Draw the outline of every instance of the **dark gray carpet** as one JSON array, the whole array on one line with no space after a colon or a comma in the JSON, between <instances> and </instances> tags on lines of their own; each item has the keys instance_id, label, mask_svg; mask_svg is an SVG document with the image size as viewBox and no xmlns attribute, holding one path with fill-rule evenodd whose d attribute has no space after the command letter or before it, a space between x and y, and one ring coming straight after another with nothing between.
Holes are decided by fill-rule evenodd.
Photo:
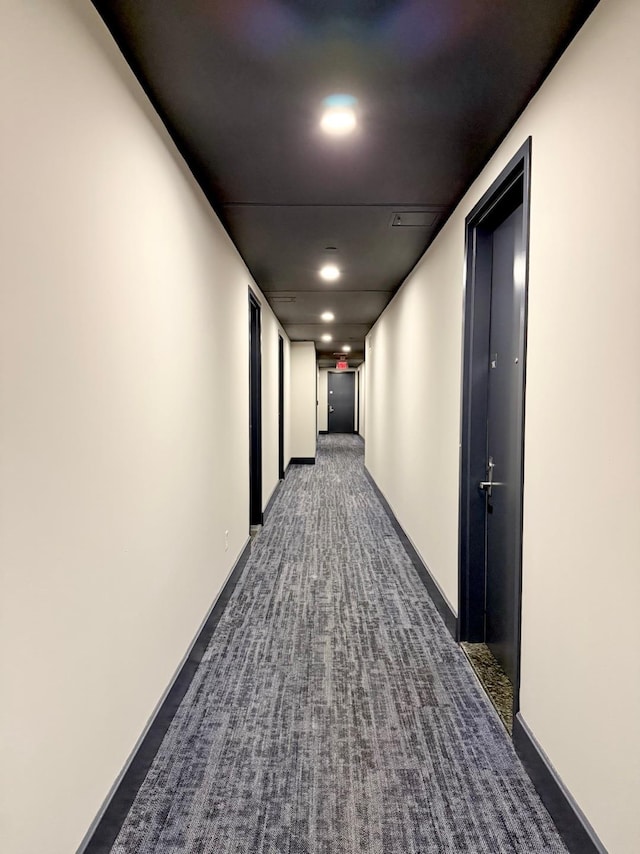
<instances>
[{"instance_id":1,"label":"dark gray carpet","mask_svg":"<svg viewBox=\"0 0 640 854\"><path fill-rule=\"evenodd\" d=\"M164 854L168 852L206 852L210 854L482 854L567 852L519 762L498 716L480 688L464 656L447 633L363 472L363 445L355 436L321 436L317 466L292 467L202 662L114 846L115 854Z\"/></svg>"}]
</instances>

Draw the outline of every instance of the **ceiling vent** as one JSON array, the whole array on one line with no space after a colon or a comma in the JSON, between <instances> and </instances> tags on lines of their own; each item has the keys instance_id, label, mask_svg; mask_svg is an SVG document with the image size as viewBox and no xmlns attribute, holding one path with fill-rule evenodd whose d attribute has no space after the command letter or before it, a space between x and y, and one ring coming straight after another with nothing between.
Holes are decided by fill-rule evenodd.
<instances>
[{"instance_id":1,"label":"ceiling vent","mask_svg":"<svg viewBox=\"0 0 640 854\"><path fill-rule=\"evenodd\" d=\"M437 218L437 213L426 211L401 211L392 213L391 226L394 228L427 228L433 226Z\"/></svg>"}]
</instances>

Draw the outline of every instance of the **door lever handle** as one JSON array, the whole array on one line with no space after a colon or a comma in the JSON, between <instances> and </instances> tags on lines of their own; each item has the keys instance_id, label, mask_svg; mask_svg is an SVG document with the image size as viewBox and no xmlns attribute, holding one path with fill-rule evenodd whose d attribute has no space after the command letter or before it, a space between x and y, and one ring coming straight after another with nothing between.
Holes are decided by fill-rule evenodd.
<instances>
[{"instance_id":1,"label":"door lever handle","mask_svg":"<svg viewBox=\"0 0 640 854\"><path fill-rule=\"evenodd\" d=\"M329 407L329 411L330 413L334 412L334 407L330 406Z\"/></svg>"},{"instance_id":2,"label":"door lever handle","mask_svg":"<svg viewBox=\"0 0 640 854\"><path fill-rule=\"evenodd\" d=\"M495 464L493 457L489 457L487 468L488 472L488 480L479 482L479 486L480 490L485 491L488 497L491 497L493 486L503 485L493 481L493 475Z\"/></svg>"},{"instance_id":3,"label":"door lever handle","mask_svg":"<svg viewBox=\"0 0 640 854\"><path fill-rule=\"evenodd\" d=\"M501 482L491 481L484 481L479 483L479 488L482 490L486 490L490 493L492 487L500 486L505 485Z\"/></svg>"}]
</instances>

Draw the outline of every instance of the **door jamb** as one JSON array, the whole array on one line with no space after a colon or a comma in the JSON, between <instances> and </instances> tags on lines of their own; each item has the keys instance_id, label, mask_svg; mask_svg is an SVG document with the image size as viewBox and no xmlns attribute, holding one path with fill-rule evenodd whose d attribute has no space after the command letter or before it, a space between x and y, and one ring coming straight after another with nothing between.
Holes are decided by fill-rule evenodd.
<instances>
[{"instance_id":1,"label":"door jamb","mask_svg":"<svg viewBox=\"0 0 640 854\"><path fill-rule=\"evenodd\" d=\"M346 432L353 434L357 432L354 428L355 427L356 411L356 403L355 399L356 385L356 371L335 371L329 370L327 373L327 410L330 408L329 385L331 376L350 375L354 375L353 386L353 394L352 398L353 406L353 420L351 429ZM327 433L331 433L329 421L329 417L331 413L327 411Z\"/></svg>"},{"instance_id":2,"label":"door jamb","mask_svg":"<svg viewBox=\"0 0 640 854\"><path fill-rule=\"evenodd\" d=\"M250 445L249 449L250 479L250 526L261 525L263 521L262 502L262 411L261 388L261 304L249 287L249 435Z\"/></svg>"},{"instance_id":3,"label":"door jamb","mask_svg":"<svg viewBox=\"0 0 640 854\"><path fill-rule=\"evenodd\" d=\"M519 710L522 578L522 550L526 352L529 252L531 170L532 138L529 137L466 218L465 279L463 302L463 338L460 463L459 522L459 598L458 641L484 642L484 498L476 486L485 476L489 330L487 320L491 286L490 232L482 230L498 205L518 182L522 181L523 225L522 244L525 252L523 309L520 318L519 356L522 366L522 382L518 392L517 416L520 427L519 460L520 483L515 578L515 631L516 679L514 686L514 715ZM477 608L482 596L482 609Z\"/></svg>"},{"instance_id":4,"label":"door jamb","mask_svg":"<svg viewBox=\"0 0 640 854\"><path fill-rule=\"evenodd\" d=\"M284 454L284 340L282 336L278 334L278 438L279 470L279 478L281 481L285 477Z\"/></svg>"}]
</instances>

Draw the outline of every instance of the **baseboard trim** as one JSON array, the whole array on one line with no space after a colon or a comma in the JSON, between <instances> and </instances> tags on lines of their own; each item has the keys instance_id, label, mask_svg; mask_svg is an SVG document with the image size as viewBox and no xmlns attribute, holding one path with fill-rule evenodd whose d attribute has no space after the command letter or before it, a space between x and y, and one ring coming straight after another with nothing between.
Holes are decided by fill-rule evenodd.
<instances>
[{"instance_id":1,"label":"baseboard trim","mask_svg":"<svg viewBox=\"0 0 640 854\"><path fill-rule=\"evenodd\" d=\"M327 435L329 431L327 430L320 430L318 431L320 435Z\"/></svg>"},{"instance_id":2,"label":"baseboard trim","mask_svg":"<svg viewBox=\"0 0 640 854\"><path fill-rule=\"evenodd\" d=\"M290 461L290 465L315 465L316 459L315 457L292 457Z\"/></svg>"},{"instance_id":3,"label":"baseboard trim","mask_svg":"<svg viewBox=\"0 0 640 854\"><path fill-rule=\"evenodd\" d=\"M567 788L523 719L519 711L514 719L513 740L515 749L526 771L546 808L551 816L564 842L571 854L608 854L586 817Z\"/></svg>"},{"instance_id":4,"label":"baseboard trim","mask_svg":"<svg viewBox=\"0 0 640 854\"><path fill-rule=\"evenodd\" d=\"M76 854L108 854L144 780L175 714L186 693L206 650L217 625L241 576L251 552L251 541L248 540L174 676L164 693L120 774L116 780L78 849Z\"/></svg>"},{"instance_id":5,"label":"baseboard trim","mask_svg":"<svg viewBox=\"0 0 640 854\"><path fill-rule=\"evenodd\" d=\"M367 468L365 466L365 473L368 480L375 492L390 520L417 572L445 625L454 640L457 640L458 633L457 618L437 583L406 533L398 521L391 507Z\"/></svg>"}]
</instances>

